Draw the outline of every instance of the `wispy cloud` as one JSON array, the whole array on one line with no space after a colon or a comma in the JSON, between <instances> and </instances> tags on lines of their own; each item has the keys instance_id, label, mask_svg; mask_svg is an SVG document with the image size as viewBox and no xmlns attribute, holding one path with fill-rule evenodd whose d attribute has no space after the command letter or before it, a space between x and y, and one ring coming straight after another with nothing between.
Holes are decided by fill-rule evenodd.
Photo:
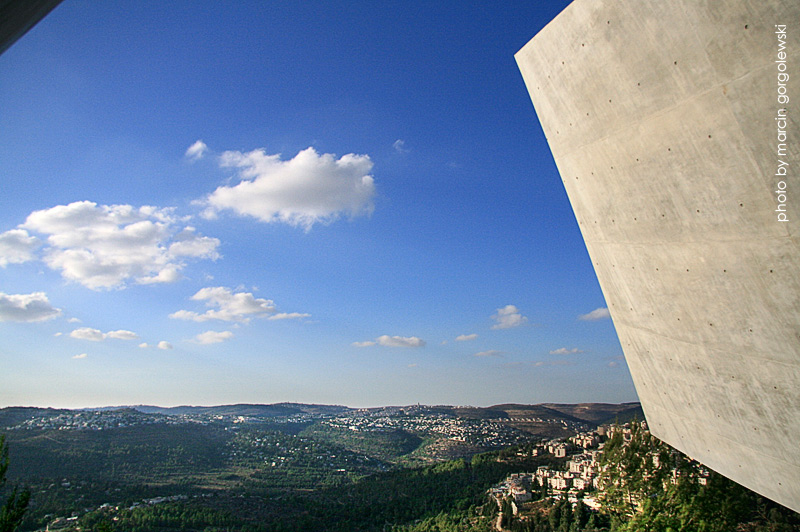
<instances>
[{"instance_id":1,"label":"wispy cloud","mask_svg":"<svg viewBox=\"0 0 800 532\"><path fill-rule=\"evenodd\" d=\"M55 318L61 314L61 310L52 306L44 292L36 292L28 294L7 294L0 292L0 321L27 322L34 322L43 321Z\"/></svg>"},{"instance_id":2,"label":"wispy cloud","mask_svg":"<svg viewBox=\"0 0 800 532\"><path fill-rule=\"evenodd\" d=\"M625 359L623 355L619 355L619 356L614 357L609 361L607 365L612 368L617 367L625 363Z\"/></svg>"},{"instance_id":3,"label":"wispy cloud","mask_svg":"<svg viewBox=\"0 0 800 532\"><path fill-rule=\"evenodd\" d=\"M582 353L583 351L577 348L569 349L565 347L553 350L548 353L554 355L566 355L573 354Z\"/></svg>"},{"instance_id":4,"label":"wispy cloud","mask_svg":"<svg viewBox=\"0 0 800 532\"><path fill-rule=\"evenodd\" d=\"M393 148L399 153L406 153L410 152L410 149L406 148L405 145L405 141L401 139L397 139L393 144Z\"/></svg>"},{"instance_id":5,"label":"wispy cloud","mask_svg":"<svg viewBox=\"0 0 800 532\"><path fill-rule=\"evenodd\" d=\"M230 331L223 331L219 332L215 331L207 331L199 334L195 337L195 341L200 344L206 345L211 344L220 343L233 337L235 335Z\"/></svg>"},{"instance_id":6,"label":"wispy cloud","mask_svg":"<svg viewBox=\"0 0 800 532\"><path fill-rule=\"evenodd\" d=\"M470 341L474 340L478 338L478 334L463 334L458 336L454 339L457 341Z\"/></svg>"},{"instance_id":7,"label":"wispy cloud","mask_svg":"<svg viewBox=\"0 0 800 532\"><path fill-rule=\"evenodd\" d=\"M343 214L352 217L372 213L375 188L373 178L370 174L373 164L368 155L347 154L338 159L333 154L319 154L310 146L288 161L281 160L279 155L269 155L262 149L244 153L236 151L224 152L220 159L221 167L237 168L240 182L233 186L220 186L206 198L206 217L213 218L218 211L229 209L237 214L250 216L264 222L280 222L302 227L307 231L316 223L331 223Z\"/></svg>"},{"instance_id":8,"label":"wispy cloud","mask_svg":"<svg viewBox=\"0 0 800 532\"><path fill-rule=\"evenodd\" d=\"M173 345L166 341L159 341L157 345L153 345L146 343L140 343L138 347L143 349L156 348L164 350L173 349Z\"/></svg>"},{"instance_id":9,"label":"wispy cloud","mask_svg":"<svg viewBox=\"0 0 800 532\"><path fill-rule=\"evenodd\" d=\"M376 341L365 341L361 342L354 342L350 345L361 348L366 347L370 347L376 345Z\"/></svg>"},{"instance_id":10,"label":"wispy cloud","mask_svg":"<svg viewBox=\"0 0 800 532\"><path fill-rule=\"evenodd\" d=\"M109 331L108 333L104 333L97 329L86 327L73 330L70 334L70 337L77 339L99 342L109 338L124 340L136 340L140 337L135 333L131 331L123 330Z\"/></svg>"},{"instance_id":11,"label":"wispy cloud","mask_svg":"<svg viewBox=\"0 0 800 532\"><path fill-rule=\"evenodd\" d=\"M45 234L47 244L43 251L43 260L52 269L60 272L64 278L96 290L122 287L130 280L143 284L173 282L179 279L186 259L217 259L219 239L197 235L192 227L182 226L170 210L147 206L136 208L129 205L106 206L87 201L81 201L37 211L30 214L20 228Z\"/></svg>"},{"instance_id":12,"label":"wispy cloud","mask_svg":"<svg viewBox=\"0 0 800 532\"><path fill-rule=\"evenodd\" d=\"M88 354L86 353L83 353L75 355L71 358L76 359L84 359L88 357Z\"/></svg>"},{"instance_id":13,"label":"wispy cloud","mask_svg":"<svg viewBox=\"0 0 800 532\"><path fill-rule=\"evenodd\" d=\"M523 325L529 321L527 317L521 315L517 307L513 305L506 305L505 307L498 309L492 318L496 323L490 328L495 329L505 329L517 327Z\"/></svg>"},{"instance_id":14,"label":"wispy cloud","mask_svg":"<svg viewBox=\"0 0 800 532\"><path fill-rule=\"evenodd\" d=\"M588 321L595 321L610 318L610 313L607 307L600 307L586 314L579 315L578 318L579 320Z\"/></svg>"},{"instance_id":15,"label":"wispy cloud","mask_svg":"<svg viewBox=\"0 0 800 532\"><path fill-rule=\"evenodd\" d=\"M268 318L268 320L279 320L296 319L300 319L307 318L311 317L311 314L305 313L299 313L293 312L295 313L278 313L273 315Z\"/></svg>"},{"instance_id":16,"label":"wispy cloud","mask_svg":"<svg viewBox=\"0 0 800 532\"><path fill-rule=\"evenodd\" d=\"M198 140L194 143L186 150L185 157L193 161L199 160L205 155L208 150L208 146L201 140Z\"/></svg>"},{"instance_id":17,"label":"wispy cloud","mask_svg":"<svg viewBox=\"0 0 800 532\"><path fill-rule=\"evenodd\" d=\"M494 350L486 350L488 351L484 351L476 353L472 356L479 357L502 357L502 351Z\"/></svg>"}]
</instances>

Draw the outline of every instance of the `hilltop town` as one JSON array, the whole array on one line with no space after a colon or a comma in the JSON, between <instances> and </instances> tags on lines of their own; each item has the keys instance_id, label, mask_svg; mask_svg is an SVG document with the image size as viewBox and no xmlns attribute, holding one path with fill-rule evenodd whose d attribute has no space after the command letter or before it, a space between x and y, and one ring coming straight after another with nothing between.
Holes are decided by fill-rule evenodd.
<instances>
[{"instance_id":1,"label":"hilltop town","mask_svg":"<svg viewBox=\"0 0 800 532\"><path fill-rule=\"evenodd\" d=\"M513 473L487 491L499 509L496 530L505 530L507 525L515 519L524 522L542 509L542 503L566 502L572 510L579 504L589 511L600 511L608 497L606 491L610 484L620 483L609 475L611 469L620 465L611 462L604 452L608 442L615 439L616 448L626 448L634 438L656 441L648 434L646 421L621 424L602 425L591 431L582 432L568 438L539 442L517 453L520 457L526 454L534 457L547 454L562 460L555 465L540 465L535 471ZM660 469L666 472L662 482L674 485L678 483L682 477L691 476L691 481L697 486L706 486L711 474L709 470L697 462L689 460L689 467L677 451L670 450L661 443L641 450L642 458L652 466L652 471L645 469L639 472L644 476L656 476L653 472ZM632 507L639 509L644 501L636 494L630 497Z\"/></svg>"}]
</instances>

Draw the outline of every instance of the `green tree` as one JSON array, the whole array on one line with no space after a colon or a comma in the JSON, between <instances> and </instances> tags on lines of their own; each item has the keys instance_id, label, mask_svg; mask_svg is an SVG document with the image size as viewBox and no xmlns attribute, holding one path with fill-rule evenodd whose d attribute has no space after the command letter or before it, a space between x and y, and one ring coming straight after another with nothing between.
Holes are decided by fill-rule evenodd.
<instances>
[{"instance_id":1,"label":"green tree","mask_svg":"<svg viewBox=\"0 0 800 532\"><path fill-rule=\"evenodd\" d=\"M0 532L12 532L16 530L23 517L28 505L30 497L30 492L26 490L18 491L17 487L14 487L3 505L0 509ZM0 490L5 486L6 478L6 473L9 466L9 456L8 447L5 442L5 435L0 435Z\"/></svg>"},{"instance_id":2,"label":"green tree","mask_svg":"<svg viewBox=\"0 0 800 532\"><path fill-rule=\"evenodd\" d=\"M649 433L640 422L634 421L630 425L629 441L625 441L622 428L615 426L612 436L606 443L601 460L602 472L600 478L601 491L600 496L604 509L613 519L623 522L630 520L636 513L638 508L651 498L663 492L675 461L671 449Z\"/></svg>"}]
</instances>

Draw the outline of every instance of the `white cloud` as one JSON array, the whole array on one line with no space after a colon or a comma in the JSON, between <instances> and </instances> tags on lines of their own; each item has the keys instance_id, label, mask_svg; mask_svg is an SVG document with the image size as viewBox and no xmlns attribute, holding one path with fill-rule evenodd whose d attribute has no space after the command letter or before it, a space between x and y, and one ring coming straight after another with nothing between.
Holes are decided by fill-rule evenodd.
<instances>
[{"instance_id":1,"label":"white cloud","mask_svg":"<svg viewBox=\"0 0 800 532\"><path fill-rule=\"evenodd\" d=\"M148 343L144 342L145 343L140 343L138 347L141 348L145 349L151 347Z\"/></svg>"},{"instance_id":2,"label":"white cloud","mask_svg":"<svg viewBox=\"0 0 800 532\"><path fill-rule=\"evenodd\" d=\"M528 318L521 315L521 314L515 305L508 305L498 310L491 318L497 322L490 328L494 329L506 329L520 326L528 322Z\"/></svg>"},{"instance_id":3,"label":"white cloud","mask_svg":"<svg viewBox=\"0 0 800 532\"><path fill-rule=\"evenodd\" d=\"M368 347L378 345L389 347L418 348L426 345L425 341L417 337L406 337L382 335L374 341L354 342L352 345L356 347Z\"/></svg>"},{"instance_id":4,"label":"white cloud","mask_svg":"<svg viewBox=\"0 0 800 532\"><path fill-rule=\"evenodd\" d=\"M610 318L610 313L607 307L600 307L586 314L580 315L578 317L579 320L588 321L593 321Z\"/></svg>"},{"instance_id":5,"label":"white cloud","mask_svg":"<svg viewBox=\"0 0 800 532\"><path fill-rule=\"evenodd\" d=\"M469 341L474 340L478 338L477 334L463 334L458 336L454 339L457 341Z\"/></svg>"},{"instance_id":6,"label":"white cloud","mask_svg":"<svg viewBox=\"0 0 800 532\"><path fill-rule=\"evenodd\" d=\"M355 347L370 347L376 345L376 341L365 341L363 342L354 342L351 344Z\"/></svg>"},{"instance_id":7,"label":"white cloud","mask_svg":"<svg viewBox=\"0 0 800 532\"><path fill-rule=\"evenodd\" d=\"M502 356L502 352L501 351L493 350L487 350L489 351L484 351L476 353L472 356L479 357L498 357Z\"/></svg>"},{"instance_id":8,"label":"white cloud","mask_svg":"<svg viewBox=\"0 0 800 532\"><path fill-rule=\"evenodd\" d=\"M52 306L44 292L36 292L28 294L7 294L0 292L0 321L29 322L35 322L48 320L56 317L61 314L61 310Z\"/></svg>"},{"instance_id":9,"label":"white cloud","mask_svg":"<svg viewBox=\"0 0 800 532\"><path fill-rule=\"evenodd\" d=\"M244 153L236 151L224 152L220 158L220 166L236 168L240 182L233 186L220 186L206 198L206 217L213 218L220 210L229 209L240 215L251 216L265 222L282 222L294 226L301 226L307 231L316 223L330 223L343 214L353 217L373 212L375 189L373 178L370 174L373 164L368 155L347 154L337 160L333 154L319 154L310 147L298 153L292 160L282 161L279 155L269 155L262 149Z\"/></svg>"},{"instance_id":10,"label":"white cloud","mask_svg":"<svg viewBox=\"0 0 800 532\"><path fill-rule=\"evenodd\" d=\"M198 140L188 148L185 153L185 157L193 161L201 159L205 154L208 150L208 146L201 140Z\"/></svg>"},{"instance_id":11,"label":"white cloud","mask_svg":"<svg viewBox=\"0 0 800 532\"><path fill-rule=\"evenodd\" d=\"M17 264L26 262L34 259L33 251L39 246L39 242L37 238L29 235L28 232L22 229L14 229L0 234L0 267L5 267L9 264Z\"/></svg>"},{"instance_id":12,"label":"white cloud","mask_svg":"<svg viewBox=\"0 0 800 532\"><path fill-rule=\"evenodd\" d=\"M124 330L118 330L116 331L111 331L105 334L107 338L110 338L124 340L136 340L140 337L135 333L130 331Z\"/></svg>"},{"instance_id":13,"label":"white cloud","mask_svg":"<svg viewBox=\"0 0 800 532\"><path fill-rule=\"evenodd\" d=\"M397 139L393 144L393 148L399 153L407 153L411 150L405 148L405 141L401 139Z\"/></svg>"},{"instance_id":14,"label":"white cloud","mask_svg":"<svg viewBox=\"0 0 800 532\"><path fill-rule=\"evenodd\" d=\"M413 348L422 347L426 345L425 341L417 337L406 337L382 335L375 340L380 346L397 347L402 347Z\"/></svg>"},{"instance_id":15,"label":"white cloud","mask_svg":"<svg viewBox=\"0 0 800 532\"><path fill-rule=\"evenodd\" d=\"M235 335L230 331L224 331L220 332L214 331L206 331L196 336L195 340L197 343L205 345L219 343L224 341L233 337Z\"/></svg>"},{"instance_id":16,"label":"white cloud","mask_svg":"<svg viewBox=\"0 0 800 532\"><path fill-rule=\"evenodd\" d=\"M80 323L81 321L80 319L73 317L68 319L68 323Z\"/></svg>"},{"instance_id":17,"label":"white cloud","mask_svg":"<svg viewBox=\"0 0 800 532\"><path fill-rule=\"evenodd\" d=\"M47 236L47 246L44 250L43 260L52 269L60 271L63 277L95 290L121 287L131 280L143 284L173 282L180 278L180 272L185 266L183 259L218 258L219 239L196 235L192 227L180 227L171 210L147 206L136 208L129 205L106 206L87 201L81 201L31 213L21 227Z\"/></svg>"},{"instance_id":18,"label":"white cloud","mask_svg":"<svg viewBox=\"0 0 800 532\"><path fill-rule=\"evenodd\" d=\"M564 355L582 353L583 351L577 348L568 349L565 347L563 347L558 349L549 351L549 354L554 355Z\"/></svg>"},{"instance_id":19,"label":"white cloud","mask_svg":"<svg viewBox=\"0 0 800 532\"><path fill-rule=\"evenodd\" d=\"M198 291L191 299L195 301L206 301L206 306L218 308L209 310L202 314L193 311L181 310L169 315L169 318L189 320L200 322L215 320L241 322L248 323L252 317L265 317L276 312L276 308L272 300L257 299L251 293L243 292L233 293L230 289L223 287L207 287Z\"/></svg>"},{"instance_id":20,"label":"white cloud","mask_svg":"<svg viewBox=\"0 0 800 532\"><path fill-rule=\"evenodd\" d=\"M173 348L172 344L166 341L160 341L157 345L158 348L164 350L168 350Z\"/></svg>"},{"instance_id":21,"label":"white cloud","mask_svg":"<svg viewBox=\"0 0 800 532\"><path fill-rule=\"evenodd\" d=\"M170 283L175 282L181 279L181 275L179 269L176 265L168 265L159 271L157 274L138 278L137 281L140 284L151 284Z\"/></svg>"},{"instance_id":22,"label":"white cloud","mask_svg":"<svg viewBox=\"0 0 800 532\"><path fill-rule=\"evenodd\" d=\"M75 329L70 333L70 337L77 339L100 342L105 339L105 334L100 331L101 330L85 327L83 328Z\"/></svg>"},{"instance_id":23,"label":"white cloud","mask_svg":"<svg viewBox=\"0 0 800 532\"><path fill-rule=\"evenodd\" d=\"M219 239L196 235L194 227L188 226L173 237L173 243L169 245L169 256L174 258L185 257L203 258L206 257L218 257L216 249L219 244Z\"/></svg>"},{"instance_id":24,"label":"white cloud","mask_svg":"<svg viewBox=\"0 0 800 532\"><path fill-rule=\"evenodd\" d=\"M273 315L267 319L271 320L299 319L311 317L311 315L307 313L299 313L293 312L295 313L280 313Z\"/></svg>"},{"instance_id":25,"label":"white cloud","mask_svg":"<svg viewBox=\"0 0 800 532\"><path fill-rule=\"evenodd\" d=\"M88 357L88 354L86 353L80 353L82 354L75 355L71 358L76 359L84 359Z\"/></svg>"},{"instance_id":26,"label":"white cloud","mask_svg":"<svg viewBox=\"0 0 800 532\"><path fill-rule=\"evenodd\" d=\"M73 330L70 334L72 338L99 342L108 338L124 340L135 340L140 338L135 332L124 330L111 331L106 334L97 329L86 327Z\"/></svg>"}]
</instances>

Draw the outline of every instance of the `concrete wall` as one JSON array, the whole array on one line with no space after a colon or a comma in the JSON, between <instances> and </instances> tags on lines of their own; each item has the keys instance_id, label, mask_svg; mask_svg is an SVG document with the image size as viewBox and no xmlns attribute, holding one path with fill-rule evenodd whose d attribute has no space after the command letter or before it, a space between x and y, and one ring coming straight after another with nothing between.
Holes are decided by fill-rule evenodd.
<instances>
[{"instance_id":1,"label":"concrete wall","mask_svg":"<svg viewBox=\"0 0 800 532\"><path fill-rule=\"evenodd\" d=\"M558 167L609 308L651 430L658 437L725 476L800 512L800 177L800 2L787 0L576 0L515 55ZM778 103L778 24L786 24L790 103ZM778 109L788 107L786 154L778 158ZM783 200L787 222L778 221L779 198ZM779 159L787 163L787 175L778 177ZM775 193L778 186L786 186L785 198Z\"/></svg>"}]
</instances>

